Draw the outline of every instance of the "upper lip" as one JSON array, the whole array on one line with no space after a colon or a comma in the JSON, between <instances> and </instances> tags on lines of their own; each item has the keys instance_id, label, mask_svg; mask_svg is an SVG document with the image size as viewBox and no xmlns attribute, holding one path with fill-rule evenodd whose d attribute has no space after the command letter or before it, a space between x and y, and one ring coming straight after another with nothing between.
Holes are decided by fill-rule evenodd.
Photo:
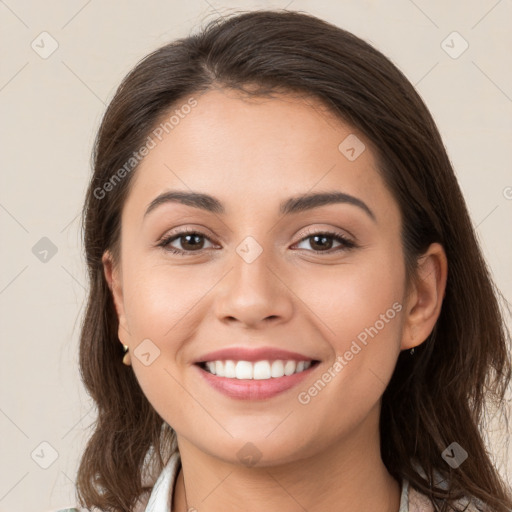
<instances>
[{"instance_id":1,"label":"upper lip","mask_svg":"<svg viewBox=\"0 0 512 512\"><path fill-rule=\"evenodd\" d=\"M252 362L264 360L285 360L308 361L315 361L315 358L302 354L272 347L251 348L243 347L232 347L213 351L203 355L193 362L196 363L215 361L233 360L240 361L248 361Z\"/></svg>"}]
</instances>

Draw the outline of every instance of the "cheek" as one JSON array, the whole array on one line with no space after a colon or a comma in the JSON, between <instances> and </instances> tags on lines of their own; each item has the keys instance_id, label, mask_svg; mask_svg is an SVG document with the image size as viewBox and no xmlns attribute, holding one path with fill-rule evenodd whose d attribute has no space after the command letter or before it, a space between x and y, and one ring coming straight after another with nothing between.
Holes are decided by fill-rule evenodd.
<instances>
[{"instance_id":1,"label":"cheek","mask_svg":"<svg viewBox=\"0 0 512 512\"><path fill-rule=\"evenodd\" d=\"M309 287L306 295L306 284L299 294L308 297L307 304L318 317L317 324L328 343L331 353L330 361L326 365L322 380L330 390L323 394L325 400L354 409L354 404L359 402L364 408L378 400L392 375L400 349L402 322L402 299L404 272L402 265L397 263L396 255L391 252L365 264L339 267L328 276L319 272L315 279L308 277Z\"/></svg>"},{"instance_id":2,"label":"cheek","mask_svg":"<svg viewBox=\"0 0 512 512\"><path fill-rule=\"evenodd\" d=\"M130 337L135 348L132 354L132 367L138 381L146 396L157 412L164 418L180 418L183 414L183 404L190 402L190 396L182 384L184 380L181 347L195 337L196 330L200 324L197 314L202 304L202 300L218 279L206 267L199 271L199 267L170 265L164 263L154 264L134 257L126 260L123 270L125 291L124 302ZM149 365L144 360L144 354L149 354Z\"/></svg>"},{"instance_id":3,"label":"cheek","mask_svg":"<svg viewBox=\"0 0 512 512\"><path fill-rule=\"evenodd\" d=\"M394 262L379 258L375 263L368 261L363 264L358 264L334 267L332 271L326 273L324 269L308 273L301 284L300 297L306 297L305 302L317 316L325 328L324 332L337 352L343 352L350 347L350 342L363 332L359 339L364 340L364 332L376 324L379 332L397 332L399 322L395 304L402 300L403 284L403 269Z\"/></svg>"},{"instance_id":4,"label":"cheek","mask_svg":"<svg viewBox=\"0 0 512 512\"><path fill-rule=\"evenodd\" d=\"M208 302L210 294L219 280L218 273L213 271L208 265L170 265L164 262L156 264L134 258L131 262L127 262L124 277L125 294L124 303L130 338L135 346L148 339L156 346L162 357L155 361L157 366L173 366L185 363L181 348L187 345L188 340L194 339L205 314L205 306Z\"/></svg>"}]
</instances>

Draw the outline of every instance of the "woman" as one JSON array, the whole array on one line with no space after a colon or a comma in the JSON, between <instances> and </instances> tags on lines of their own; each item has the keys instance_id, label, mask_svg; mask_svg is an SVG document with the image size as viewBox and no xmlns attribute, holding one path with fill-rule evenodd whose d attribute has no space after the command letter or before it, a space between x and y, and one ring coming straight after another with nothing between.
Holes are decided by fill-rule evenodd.
<instances>
[{"instance_id":1,"label":"woman","mask_svg":"<svg viewBox=\"0 0 512 512\"><path fill-rule=\"evenodd\" d=\"M487 454L482 436L488 401L502 405L511 373L508 332L501 317L497 295L477 242L468 211L433 119L410 83L386 57L356 36L312 16L295 12L255 11L211 22L201 33L167 44L142 60L124 80L108 108L96 139L94 171L84 209L85 245L91 285L81 338L80 363L83 381L98 407L98 421L81 460L77 481L80 505L113 511L346 510L398 511L511 510L512 497Z\"/></svg>"}]
</instances>

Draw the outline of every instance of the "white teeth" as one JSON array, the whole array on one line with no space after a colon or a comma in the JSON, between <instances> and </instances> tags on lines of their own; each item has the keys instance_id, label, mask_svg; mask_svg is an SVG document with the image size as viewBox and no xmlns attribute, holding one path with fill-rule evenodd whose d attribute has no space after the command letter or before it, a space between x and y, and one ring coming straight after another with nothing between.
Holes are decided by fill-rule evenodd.
<instances>
[{"instance_id":1,"label":"white teeth","mask_svg":"<svg viewBox=\"0 0 512 512\"><path fill-rule=\"evenodd\" d=\"M236 370L236 378L239 379L253 379L253 366L250 362L244 361L238 361L236 365L235 372Z\"/></svg>"},{"instance_id":2,"label":"white teeth","mask_svg":"<svg viewBox=\"0 0 512 512\"><path fill-rule=\"evenodd\" d=\"M271 378L271 372L270 363L267 361L257 361L253 366L253 378L258 380L269 379Z\"/></svg>"},{"instance_id":3,"label":"white teeth","mask_svg":"<svg viewBox=\"0 0 512 512\"><path fill-rule=\"evenodd\" d=\"M215 370L216 375L223 377L224 375L224 362L222 361L216 361L215 364Z\"/></svg>"},{"instance_id":4,"label":"white teeth","mask_svg":"<svg viewBox=\"0 0 512 512\"><path fill-rule=\"evenodd\" d=\"M230 378L236 378L236 367L235 362L231 360L227 360L226 362L225 360L224 372L224 376Z\"/></svg>"},{"instance_id":5,"label":"white teeth","mask_svg":"<svg viewBox=\"0 0 512 512\"><path fill-rule=\"evenodd\" d=\"M272 362L271 371L271 377L280 377L284 376L284 368L283 361L277 360Z\"/></svg>"},{"instance_id":6,"label":"white teeth","mask_svg":"<svg viewBox=\"0 0 512 512\"><path fill-rule=\"evenodd\" d=\"M284 374L287 376L292 375L295 371L297 367L297 363L296 362L292 360L287 360L284 366Z\"/></svg>"},{"instance_id":7,"label":"white teeth","mask_svg":"<svg viewBox=\"0 0 512 512\"><path fill-rule=\"evenodd\" d=\"M209 372L220 377L242 379L265 380L287 376L307 370L311 365L313 361L276 360L271 362L267 360L257 361L258 362L238 361L229 360L223 361L206 361L206 367Z\"/></svg>"}]
</instances>

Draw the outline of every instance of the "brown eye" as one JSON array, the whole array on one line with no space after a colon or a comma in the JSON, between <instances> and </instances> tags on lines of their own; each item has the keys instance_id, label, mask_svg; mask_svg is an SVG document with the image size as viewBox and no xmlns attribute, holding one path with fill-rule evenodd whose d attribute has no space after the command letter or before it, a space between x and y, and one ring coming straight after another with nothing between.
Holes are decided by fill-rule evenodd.
<instances>
[{"instance_id":1,"label":"brown eye","mask_svg":"<svg viewBox=\"0 0 512 512\"><path fill-rule=\"evenodd\" d=\"M206 235L195 231L184 231L170 235L163 239L158 245L175 254L185 255L188 253L199 252L203 250L205 241L210 239ZM178 247L173 244L177 243Z\"/></svg>"},{"instance_id":2,"label":"brown eye","mask_svg":"<svg viewBox=\"0 0 512 512\"><path fill-rule=\"evenodd\" d=\"M309 234L300 241L299 244L308 241L310 246L314 252L327 252L331 253L356 247L356 244L347 238L338 233L328 232L317 232ZM335 241L340 245L333 250L331 250Z\"/></svg>"},{"instance_id":3,"label":"brown eye","mask_svg":"<svg viewBox=\"0 0 512 512\"><path fill-rule=\"evenodd\" d=\"M182 235L176 238L177 240L181 240L181 247L185 250L189 250L202 249L204 244L204 240L202 236L198 234L188 234L186 235Z\"/></svg>"}]
</instances>

